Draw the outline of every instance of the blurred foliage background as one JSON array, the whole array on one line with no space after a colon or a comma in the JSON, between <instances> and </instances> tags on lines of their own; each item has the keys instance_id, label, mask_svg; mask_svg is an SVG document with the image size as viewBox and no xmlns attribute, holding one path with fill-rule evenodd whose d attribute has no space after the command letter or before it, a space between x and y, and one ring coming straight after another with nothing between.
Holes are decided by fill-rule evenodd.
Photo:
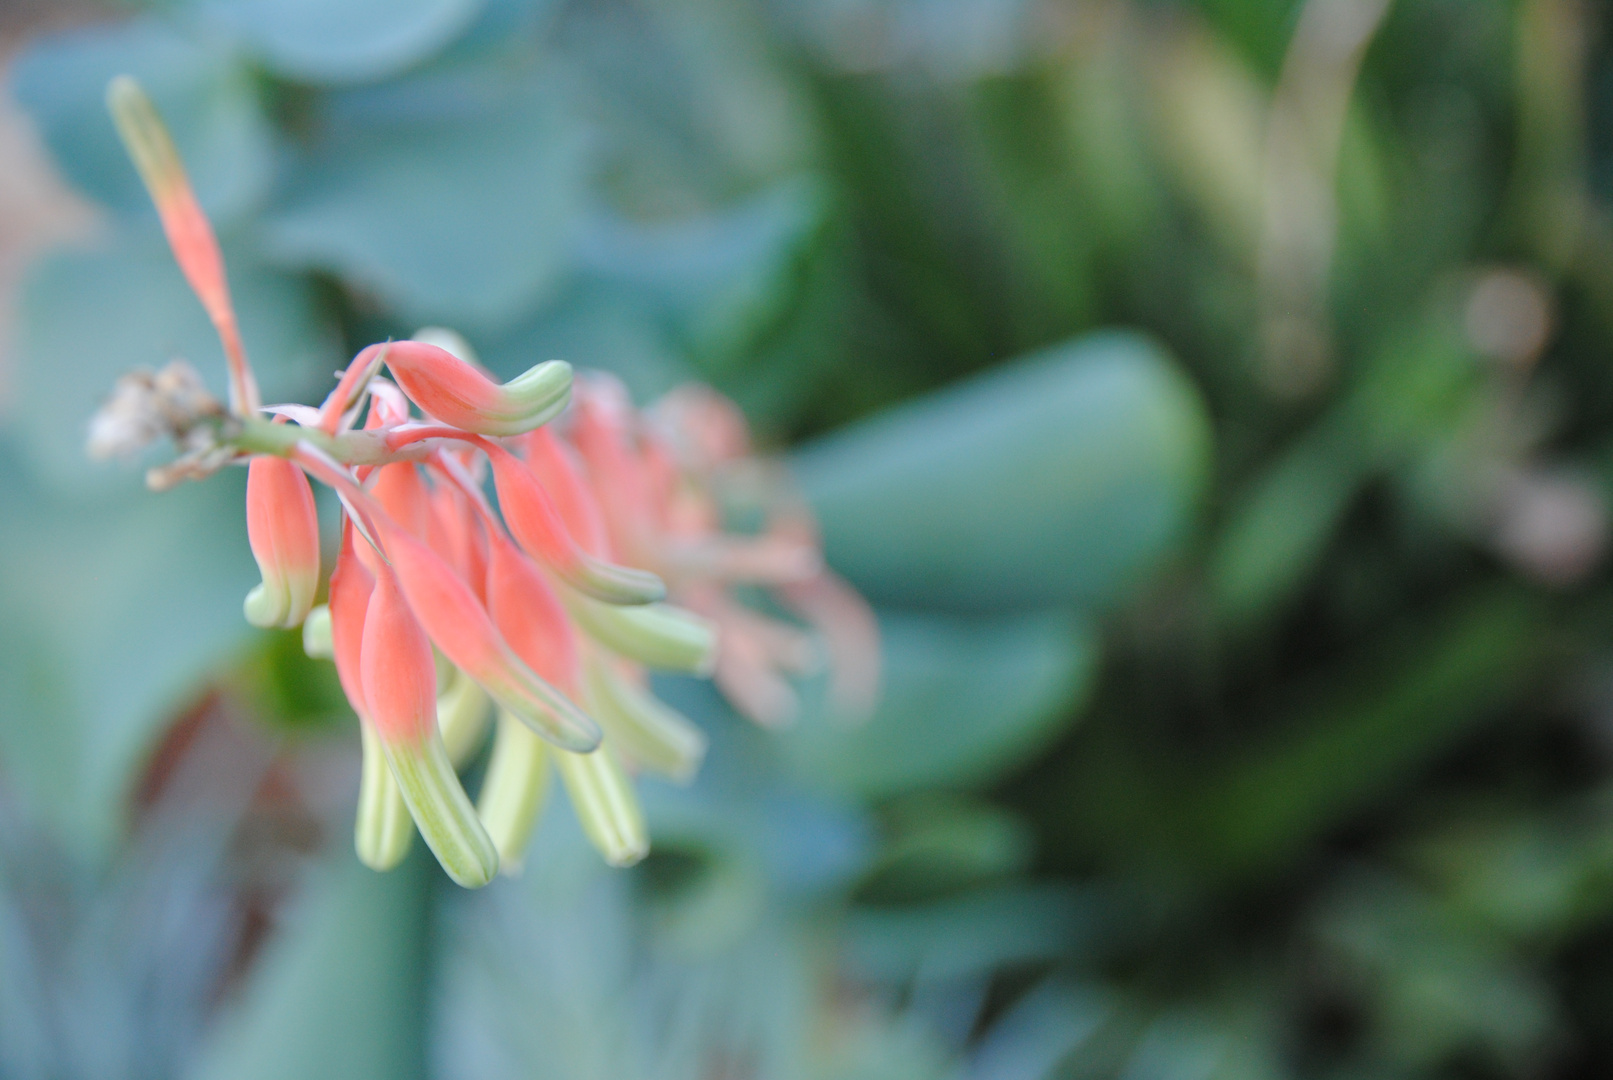
<instances>
[{"instance_id":1,"label":"blurred foliage background","mask_svg":"<svg viewBox=\"0 0 1613 1080\"><path fill-rule=\"evenodd\" d=\"M591 1077L1187 1080L1605 1076L1613 1064L1613 586L1605 566L1613 465L1613 59L1603 6L1571 0L162 0L144 6L16 5L3 14L11 103L0 117L0 283L9 289L0 395L0 1069L4 1077ZM101 107L107 78L138 76L167 116L225 244L245 334L271 400L316 400L358 346L432 322L458 327L503 376L553 356L618 373L641 401L692 378L738 399L819 510L829 560L878 606L888 653L884 704L863 728L809 714L779 735L747 728L702 684L659 686L713 737L707 768L689 788L644 783L655 854L628 873L601 866L557 801L521 879L463 894L422 857L387 877L358 867L348 842L357 760L355 726L328 671L302 657L295 636L250 632L238 604L253 581L236 474L154 496L131 469L90 465L80 451L86 419L120 372L183 354L222 385L222 361Z\"/></svg>"}]
</instances>

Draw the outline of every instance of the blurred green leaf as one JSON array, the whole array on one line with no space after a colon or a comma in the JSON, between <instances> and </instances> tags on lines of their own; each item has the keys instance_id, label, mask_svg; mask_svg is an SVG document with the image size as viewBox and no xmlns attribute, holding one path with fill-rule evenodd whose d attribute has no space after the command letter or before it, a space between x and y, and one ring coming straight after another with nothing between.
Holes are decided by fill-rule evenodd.
<instances>
[{"instance_id":1,"label":"blurred green leaf","mask_svg":"<svg viewBox=\"0 0 1613 1080\"><path fill-rule=\"evenodd\" d=\"M578 271L635 292L641 308L659 315L688 352L706 368L709 377L752 352L757 338L779 319L792 300L806 248L823 229L829 200L821 184L803 176L780 182L725 210L652 225L631 222L616 215L597 213L586 218L577 242Z\"/></svg>"},{"instance_id":2,"label":"blurred green leaf","mask_svg":"<svg viewBox=\"0 0 1613 1080\"><path fill-rule=\"evenodd\" d=\"M1210 468L1207 420L1196 392L1155 344L1138 335L1107 332L1041 352L839 432L803 449L794 460L797 475L819 516L829 561L872 599L886 604L984 610L1035 607L1069 601L1105 606L1136 585L1183 534Z\"/></svg>"},{"instance_id":3,"label":"blurred green leaf","mask_svg":"<svg viewBox=\"0 0 1613 1080\"><path fill-rule=\"evenodd\" d=\"M428 925L427 887L436 875L429 856L418 843L402 867L381 875L359 864L347 844L337 844L335 858L318 869L223 1016L188 1076L191 1080L400 1080L426 1076L425 1027Z\"/></svg>"},{"instance_id":4,"label":"blurred green leaf","mask_svg":"<svg viewBox=\"0 0 1613 1080\"><path fill-rule=\"evenodd\" d=\"M274 165L276 135L264 111L256 83L235 54L206 41L188 38L158 20L145 16L119 25L103 26L38 38L12 63L12 91L31 116L68 179L93 198L118 211L154 217L148 197L113 128L104 103L105 87L113 76L129 73L140 80L167 121L202 205L217 222L225 224L256 209L268 193Z\"/></svg>"},{"instance_id":5,"label":"blurred green leaf","mask_svg":"<svg viewBox=\"0 0 1613 1080\"><path fill-rule=\"evenodd\" d=\"M881 616L885 665L883 697L872 719L858 726L819 719L801 723L777 735L783 755L798 775L831 790L866 797L887 796L932 785L971 786L987 782L1030 757L1062 729L1089 692L1099 650L1095 630L1085 620L1056 612L973 620L885 613Z\"/></svg>"},{"instance_id":6,"label":"blurred green leaf","mask_svg":"<svg viewBox=\"0 0 1613 1080\"><path fill-rule=\"evenodd\" d=\"M854 969L872 977L893 980L946 980L972 974L984 974L1006 964L1020 965L1052 959L1107 929L1105 913L1092 897L1072 887L1016 884L978 891L920 905L886 908L858 908L849 916L847 928L849 959Z\"/></svg>"},{"instance_id":7,"label":"blurred green leaf","mask_svg":"<svg viewBox=\"0 0 1613 1080\"><path fill-rule=\"evenodd\" d=\"M226 371L221 347L203 311L156 231L126 230L88 248L61 249L33 263L23 284L17 316L15 410L11 421L16 440L37 473L58 490L82 494L126 491L143 486L131 469L88 459L83 448L89 420L121 375L137 367L158 368L177 357L189 360L222 399ZM307 281L267 268L238 245L225 249L243 337L268 401L299 399L323 387L343 358L329 322Z\"/></svg>"},{"instance_id":8,"label":"blurred green leaf","mask_svg":"<svg viewBox=\"0 0 1613 1080\"><path fill-rule=\"evenodd\" d=\"M326 84L369 81L395 75L438 52L468 27L484 5L482 0L241 0L184 0L184 13L200 20L206 27L237 40L278 75L294 80Z\"/></svg>"},{"instance_id":9,"label":"blurred green leaf","mask_svg":"<svg viewBox=\"0 0 1613 1080\"><path fill-rule=\"evenodd\" d=\"M249 630L241 614L241 599L256 580L244 529L244 476L236 470L159 495L140 489L129 500L78 505L54 503L31 482L10 453L0 457L0 630L0 753L19 791L76 855L99 860L122 832L132 788L153 746L205 673L244 642Z\"/></svg>"},{"instance_id":10,"label":"blurred green leaf","mask_svg":"<svg viewBox=\"0 0 1613 1080\"><path fill-rule=\"evenodd\" d=\"M1538 676L1552 649L1545 609L1525 593L1501 588L1468 597L1383 635L1331 671L1289 688L1265 735L1208 760L1200 753L1157 752L1108 722L1087 729L1096 744L1079 747L1061 804L1068 827L1097 839L1108 852L1126 862L1200 875L1204 881L1224 881L1270 870L1305 851L1307 844L1388 794L1461 735L1501 714Z\"/></svg>"},{"instance_id":11,"label":"blurred green leaf","mask_svg":"<svg viewBox=\"0 0 1613 1080\"><path fill-rule=\"evenodd\" d=\"M587 157L580 127L564 110L553 85L519 71L474 69L425 75L373 91L351 91L331 98L310 157L295 183L262 222L265 250L281 263L339 273L349 284L385 300L404 320L445 322L467 330L505 325L554 294L567 261L570 232L580 201Z\"/></svg>"},{"instance_id":12,"label":"blurred green leaf","mask_svg":"<svg viewBox=\"0 0 1613 1080\"><path fill-rule=\"evenodd\" d=\"M1034 838L1026 824L1008 811L974 799L925 792L898 800L885 810L887 837L856 894L863 901L885 904L921 900L956 892L1029 870L1034 850Z\"/></svg>"},{"instance_id":13,"label":"blurred green leaf","mask_svg":"<svg viewBox=\"0 0 1613 1080\"><path fill-rule=\"evenodd\" d=\"M970 1080L1048 1080L1061 1074L1060 1065L1074 1058L1085 1045L1112 1023L1121 1006L1111 995L1095 987L1049 979L1030 991L993 1025L976 1050L967 1074Z\"/></svg>"}]
</instances>

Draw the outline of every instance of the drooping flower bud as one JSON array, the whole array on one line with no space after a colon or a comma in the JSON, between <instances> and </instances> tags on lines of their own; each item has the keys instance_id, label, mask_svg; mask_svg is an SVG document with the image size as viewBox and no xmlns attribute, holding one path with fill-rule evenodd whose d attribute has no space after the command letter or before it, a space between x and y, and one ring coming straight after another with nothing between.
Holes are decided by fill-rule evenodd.
<instances>
[{"instance_id":1,"label":"drooping flower bud","mask_svg":"<svg viewBox=\"0 0 1613 1080\"><path fill-rule=\"evenodd\" d=\"M571 366L561 361L546 361L501 386L475 367L438 346L418 341L397 341L387 345L386 363L400 387L427 415L465 431L491 436L510 436L525 433L555 417L569 402L572 375Z\"/></svg>"},{"instance_id":2,"label":"drooping flower bud","mask_svg":"<svg viewBox=\"0 0 1613 1080\"><path fill-rule=\"evenodd\" d=\"M511 876L518 875L522 869L525 850L541 814L550 783L549 761L553 753L547 743L507 711L500 709L498 715L494 743L478 798L477 813L499 852L501 873Z\"/></svg>"},{"instance_id":3,"label":"drooping flower bud","mask_svg":"<svg viewBox=\"0 0 1613 1080\"><path fill-rule=\"evenodd\" d=\"M610 604L646 604L666 596L664 583L653 573L603 562L586 553L572 537L552 499L525 463L500 447L490 444L485 447L492 465L501 508L507 526L522 548L553 570L561 579L579 591Z\"/></svg>"},{"instance_id":4,"label":"drooping flower bud","mask_svg":"<svg viewBox=\"0 0 1613 1080\"><path fill-rule=\"evenodd\" d=\"M451 667L436 703L438 726L450 759L456 769L464 766L471 760L483 743L491 710L491 702L485 691L472 679L459 669Z\"/></svg>"},{"instance_id":5,"label":"drooping flower bud","mask_svg":"<svg viewBox=\"0 0 1613 1080\"><path fill-rule=\"evenodd\" d=\"M556 510L570 534L587 553L601 559L610 558L610 543L598 502L588 488L575 453L558 438L549 427L541 427L531 432L520 441L528 467L551 497Z\"/></svg>"},{"instance_id":6,"label":"drooping flower bud","mask_svg":"<svg viewBox=\"0 0 1613 1080\"><path fill-rule=\"evenodd\" d=\"M540 675L569 694L576 694L579 680L578 650L566 613L541 572L509 539L497 534L490 541L487 590L490 616L513 650ZM548 752L531 731L511 729L509 715L502 712L492 755L477 808L502 857L511 860L510 874L518 872L527 842L536 823L549 782L547 760L562 751Z\"/></svg>"},{"instance_id":7,"label":"drooping flower bud","mask_svg":"<svg viewBox=\"0 0 1613 1080\"><path fill-rule=\"evenodd\" d=\"M330 660L334 658L330 611L328 605L318 605L311 609L303 625L303 638L304 652L309 658Z\"/></svg>"},{"instance_id":8,"label":"drooping flower bud","mask_svg":"<svg viewBox=\"0 0 1613 1080\"><path fill-rule=\"evenodd\" d=\"M351 525L344 525L342 543L330 581L329 626L331 650L340 683L360 720L362 743L360 788L354 831L355 851L363 864L377 871L389 870L402 861L413 841L414 825L371 722L363 693L361 663L363 629L374 580L355 554Z\"/></svg>"},{"instance_id":9,"label":"drooping flower bud","mask_svg":"<svg viewBox=\"0 0 1613 1080\"><path fill-rule=\"evenodd\" d=\"M602 735L596 725L558 690L544 681L511 650L469 585L430 547L380 513L376 517L387 553L412 609L432 641L452 663L480 684L496 701L559 746L585 752L597 745Z\"/></svg>"},{"instance_id":10,"label":"drooping flower bud","mask_svg":"<svg viewBox=\"0 0 1613 1080\"><path fill-rule=\"evenodd\" d=\"M642 810L634 788L608 744L591 753L577 754L557 749L551 753L585 835L611 866L629 867L643 859L650 849Z\"/></svg>"},{"instance_id":11,"label":"drooping flower bud","mask_svg":"<svg viewBox=\"0 0 1613 1080\"><path fill-rule=\"evenodd\" d=\"M264 580L245 597L244 616L255 626L288 628L300 625L312 606L319 579L319 536L317 516L311 488L301 470L285 459L259 455L249 465L246 500L249 544Z\"/></svg>"},{"instance_id":12,"label":"drooping flower bud","mask_svg":"<svg viewBox=\"0 0 1613 1080\"><path fill-rule=\"evenodd\" d=\"M463 886L473 888L487 884L497 872L498 857L454 771L437 726L435 665L429 641L406 600L394 574L384 566L377 576L366 614L361 651L363 691L375 734L416 825L448 875Z\"/></svg>"},{"instance_id":13,"label":"drooping flower bud","mask_svg":"<svg viewBox=\"0 0 1613 1080\"><path fill-rule=\"evenodd\" d=\"M630 763L685 784L693 778L708 748L706 735L688 719L659 700L630 675L619 669L621 663L592 650L584 664L586 701L614 745Z\"/></svg>"},{"instance_id":14,"label":"drooping flower bud","mask_svg":"<svg viewBox=\"0 0 1613 1080\"><path fill-rule=\"evenodd\" d=\"M693 613L670 604L651 604L636 606L611 606L575 593L563 592L562 597L572 617L587 634L616 653L660 670L684 672L703 676L711 674L716 660L717 637L713 624Z\"/></svg>"},{"instance_id":15,"label":"drooping flower bud","mask_svg":"<svg viewBox=\"0 0 1613 1080\"><path fill-rule=\"evenodd\" d=\"M380 466L376 471L370 485L370 492L394 521L417 536L429 536L434 524L435 515L431 502L431 497L415 465L409 461Z\"/></svg>"}]
</instances>

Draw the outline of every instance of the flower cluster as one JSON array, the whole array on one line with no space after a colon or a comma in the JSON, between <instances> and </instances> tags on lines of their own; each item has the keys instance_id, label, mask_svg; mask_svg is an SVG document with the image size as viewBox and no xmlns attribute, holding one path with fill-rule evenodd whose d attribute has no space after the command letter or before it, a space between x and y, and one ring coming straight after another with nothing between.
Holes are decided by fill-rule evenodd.
<instances>
[{"instance_id":1,"label":"flower cluster","mask_svg":"<svg viewBox=\"0 0 1613 1080\"><path fill-rule=\"evenodd\" d=\"M360 722L364 752L355 838L359 857L378 870L398 864L418 831L453 880L473 888L518 868L553 774L558 774L590 839L612 865L631 865L648 851L646 828L628 771L649 770L687 780L705 753L702 731L649 693L650 669L712 675L737 708L765 725L789 721L799 705L789 678L828 662L830 697L846 715L866 711L876 690L878 637L866 604L822 565L811 516L778 471L753 458L744 419L730 403L703 387L675 391L646 414L634 410L619 383L551 360L502 385L486 375L458 335L435 329L361 350L321 406L264 406L239 336L219 248L160 118L136 83L120 77L107 92L112 115L159 211L176 260L219 333L230 370L229 409L211 398L186 365L126 377L90 428L92 453L124 453L166 433L182 448L180 459L147 475L156 488L246 462L248 535L263 580L245 599L245 617L259 627L301 628L310 655L330 657ZM310 477L333 489L344 509L327 604L315 606L321 583L320 534ZM480 750L494 727L485 777L473 803L456 772ZM740 603L740 589L761 589L813 631ZM747 534L729 531L728 523L746 515L757 526Z\"/></svg>"}]
</instances>

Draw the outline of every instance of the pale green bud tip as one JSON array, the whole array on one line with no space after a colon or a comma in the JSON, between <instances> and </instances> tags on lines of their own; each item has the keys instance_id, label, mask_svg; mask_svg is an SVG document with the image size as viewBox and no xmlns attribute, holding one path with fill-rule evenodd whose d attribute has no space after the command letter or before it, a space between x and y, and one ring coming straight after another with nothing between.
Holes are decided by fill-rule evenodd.
<instances>
[{"instance_id":1,"label":"pale green bud tip","mask_svg":"<svg viewBox=\"0 0 1613 1080\"><path fill-rule=\"evenodd\" d=\"M513 715L500 711L493 748L478 800L477 813L499 852L500 872L514 877L521 872L526 847L541 815L549 785L549 749L544 741Z\"/></svg>"},{"instance_id":2,"label":"pale green bud tip","mask_svg":"<svg viewBox=\"0 0 1613 1080\"><path fill-rule=\"evenodd\" d=\"M107 105L121 139L154 200L162 206L186 182L182 164L167 129L149 98L135 79L120 74L109 82L106 94Z\"/></svg>"},{"instance_id":3,"label":"pale green bud tip","mask_svg":"<svg viewBox=\"0 0 1613 1080\"><path fill-rule=\"evenodd\" d=\"M589 700L612 741L633 763L682 783L690 781L698 770L707 749L706 735L689 720L660 701L644 689L614 672L606 662L596 659L588 664L586 671Z\"/></svg>"},{"instance_id":4,"label":"pale green bud tip","mask_svg":"<svg viewBox=\"0 0 1613 1080\"><path fill-rule=\"evenodd\" d=\"M483 744L492 704L486 692L474 681L457 668L452 668L442 692L437 699L437 716L439 728L450 759L456 769L466 765Z\"/></svg>"},{"instance_id":5,"label":"pale green bud tip","mask_svg":"<svg viewBox=\"0 0 1613 1080\"><path fill-rule=\"evenodd\" d=\"M488 884L498 872L498 851L480 822L452 766L441 738L434 733L421 741L388 741L383 744L387 761L417 828L449 877L464 888L478 888Z\"/></svg>"},{"instance_id":6,"label":"pale green bud tip","mask_svg":"<svg viewBox=\"0 0 1613 1080\"><path fill-rule=\"evenodd\" d=\"M612 606L574 595L567 597L568 606L579 625L593 638L619 654L657 669L684 672L704 676L712 673L716 658L717 636L714 624L689 611L667 604L651 604L640 606Z\"/></svg>"},{"instance_id":7,"label":"pale green bud tip","mask_svg":"<svg viewBox=\"0 0 1613 1080\"><path fill-rule=\"evenodd\" d=\"M415 831L412 819L379 741L367 723L361 726L363 750L359 799L354 832L355 851L361 862L372 870L387 871L398 865L406 855L411 845Z\"/></svg>"},{"instance_id":8,"label":"pale green bud tip","mask_svg":"<svg viewBox=\"0 0 1613 1080\"><path fill-rule=\"evenodd\" d=\"M334 659L334 649L330 611L328 605L318 605L310 611L303 625L303 645L306 656L316 659Z\"/></svg>"},{"instance_id":9,"label":"pale green bud tip","mask_svg":"<svg viewBox=\"0 0 1613 1080\"><path fill-rule=\"evenodd\" d=\"M243 602L243 612L248 622L254 626L266 629L276 628L289 629L301 625L310 613L314 594L317 588L317 578L300 574L290 577L265 580L249 592Z\"/></svg>"},{"instance_id":10,"label":"pale green bud tip","mask_svg":"<svg viewBox=\"0 0 1613 1080\"><path fill-rule=\"evenodd\" d=\"M608 746L603 746L590 754L575 754L558 750L551 752L585 835L610 865L617 867L632 866L649 853L649 841L642 810L631 782Z\"/></svg>"}]
</instances>

